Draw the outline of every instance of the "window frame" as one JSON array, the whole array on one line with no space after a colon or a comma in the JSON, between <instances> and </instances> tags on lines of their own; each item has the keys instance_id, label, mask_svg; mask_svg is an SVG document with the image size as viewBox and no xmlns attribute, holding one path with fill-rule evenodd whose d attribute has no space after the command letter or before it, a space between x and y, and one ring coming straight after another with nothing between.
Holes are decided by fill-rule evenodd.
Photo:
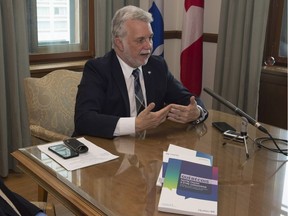
<instances>
[{"instance_id":1,"label":"window frame","mask_svg":"<svg viewBox=\"0 0 288 216\"><path fill-rule=\"evenodd\" d=\"M265 47L263 58L263 65L267 58L271 56L274 57L275 61L275 66L282 66L287 67L287 57L280 57L279 54L280 37L281 33L282 24L282 20L284 5L284 0L270 0L269 14L267 24L266 36Z\"/></svg>"},{"instance_id":2,"label":"window frame","mask_svg":"<svg viewBox=\"0 0 288 216\"><path fill-rule=\"evenodd\" d=\"M95 36L94 29L94 0L88 0L89 6L89 11L88 21L89 19L88 28L89 33L88 36L88 50L78 51L73 52L53 53L47 53L43 54L35 53L31 53L29 54L29 58L30 64L48 63L57 62L77 61L78 60L88 59L94 57L95 55L95 39L94 34ZM35 35L37 35L37 29L33 30L34 29L31 30L35 32L30 33L30 39L35 41ZM36 1L32 1L32 4L36 4Z\"/></svg>"}]
</instances>

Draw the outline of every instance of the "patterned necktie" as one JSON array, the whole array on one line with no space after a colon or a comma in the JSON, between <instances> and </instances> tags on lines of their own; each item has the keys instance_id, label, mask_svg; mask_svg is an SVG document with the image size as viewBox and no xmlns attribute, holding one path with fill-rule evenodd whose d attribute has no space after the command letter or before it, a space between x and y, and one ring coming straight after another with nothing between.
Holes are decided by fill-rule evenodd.
<instances>
[{"instance_id":1,"label":"patterned necktie","mask_svg":"<svg viewBox=\"0 0 288 216\"><path fill-rule=\"evenodd\" d=\"M140 71L137 67L134 71L133 69L132 75L134 76L134 84L135 96L137 112L137 116L142 110L143 112L143 109L145 109L144 99L141 87L139 77L139 73Z\"/></svg>"}]
</instances>

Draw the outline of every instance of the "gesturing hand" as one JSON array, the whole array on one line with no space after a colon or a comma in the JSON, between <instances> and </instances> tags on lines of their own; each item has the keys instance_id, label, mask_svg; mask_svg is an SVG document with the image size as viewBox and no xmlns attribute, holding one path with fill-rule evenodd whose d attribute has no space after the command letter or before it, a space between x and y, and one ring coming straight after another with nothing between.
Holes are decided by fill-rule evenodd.
<instances>
[{"instance_id":1,"label":"gesturing hand","mask_svg":"<svg viewBox=\"0 0 288 216\"><path fill-rule=\"evenodd\" d=\"M136 132L144 131L145 130L150 128L154 128L158 126L165 121L170 109L170 105L165 107L162 109L156 112L151 112L154 107L155 107L155 103L150 103L136 118L135 122Z\"/></svg>"},{"instance_id":2,"label":"gesturing hand","mask_svg":"<svg viewBox=\"0 0 288 216\"><path fill-rule=\"evenodd\" d=\"M200 115L200 111L197 105L197 103L194 96L191 96L190 100L190 104L186 106L176 104L172 104L169 106L171 106L170 110L168 114L168 119L172 121L182 123L187 123L196 120Z\"/></svg>"}]
</instances>

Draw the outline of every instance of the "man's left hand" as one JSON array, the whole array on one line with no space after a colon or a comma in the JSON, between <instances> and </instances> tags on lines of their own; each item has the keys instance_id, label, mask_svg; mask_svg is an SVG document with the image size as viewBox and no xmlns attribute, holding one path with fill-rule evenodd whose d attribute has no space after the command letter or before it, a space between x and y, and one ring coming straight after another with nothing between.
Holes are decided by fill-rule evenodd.
<instances>
[{"instance_id":1,"label":"man's left hand","mask_svg":"<svg viewBox=\"0 0 288 216\"><path fill-rule=\"evenodd\" d=\"M191 122L199 118L200 114L201 114L200 110L197 105L197 103L195 99L195 96L191 96L190 100L190 104L186 106L175 104L170 104L171 107L169 112L168 115L168 119L175 122L182 123L186 123Z\"/></svg>"}]
</instances>

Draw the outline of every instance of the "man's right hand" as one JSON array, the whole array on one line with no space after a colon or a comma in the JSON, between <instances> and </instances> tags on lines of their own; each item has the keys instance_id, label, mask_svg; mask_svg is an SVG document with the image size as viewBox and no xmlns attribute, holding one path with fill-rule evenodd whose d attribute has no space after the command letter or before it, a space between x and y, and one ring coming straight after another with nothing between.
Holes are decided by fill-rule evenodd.
<instances>
[{"instance_id":1,"label":"man's right hand","mask_svg":"<svg viewBox=\"0 0 288 216\"><path fill-rule=\"evenodd\" d=\"M136 117L135 128L136 132L140 132L151 128L155 128L165 121L170 110L170 105L167 106L160 110L156 112L151 112L155 106L155 103L151 103Z\"/></svg>"}]
</instances>

